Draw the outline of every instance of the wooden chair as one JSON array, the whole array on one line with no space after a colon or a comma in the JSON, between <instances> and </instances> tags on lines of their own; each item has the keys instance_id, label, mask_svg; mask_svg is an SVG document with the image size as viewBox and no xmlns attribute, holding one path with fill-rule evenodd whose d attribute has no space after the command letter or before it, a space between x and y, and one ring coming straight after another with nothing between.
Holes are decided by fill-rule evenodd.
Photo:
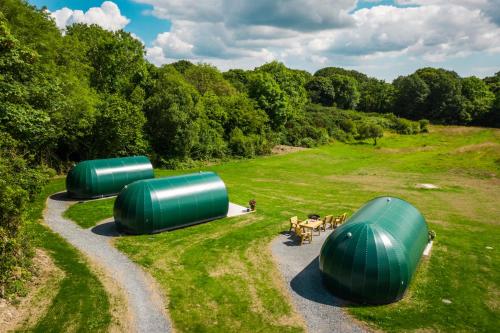
<instances>
[{"instance_id":1,"label":"wooden chair","mask_svg":"<svg viewBox=\"0 0 500 333\"><path fill-rule=\"evenodd\" d=\"M289 231L295 230L295 229L301 221L299 221L297 216L294 216L290 218L290 227Z\"/></svg>"},{"instance_id":2,"label":"wooden chair","mask_svg":"<svg viewBox=\"0 0 500 333\"><path fill-rule=\"evenodd\" d=\"M295 230L295 232L296 236L300 238L300 245L302 245L304 240L308 240L310 244L312 241L312 231L307 231L303 228L297 225L294 230Z\"/></svg>"},{"instance_id":3,"label":"wooden chair","mask_svg":"<svg viewBox=\"0 0 500 333\"><path fill-rule=\"evenodd\" d=\"M322 225L323 231L326 231L326 225L329 224L330 224L330 228L333 229L333 223L332 225L333 215L328 215L324 217L322 221L323 223Z\"/></svg>"},{"instance_id":4,"label":"wooden chair","mask_svg":"<svg viewBox=\"0 0 500 333\"><path fill-rule=\"evenodd\" d=\"M332 228L336 228L337 227L345 221L347 216L347 213L345 213L341 215L334 218L332 222Z\"/></svg>"}]
</instances>

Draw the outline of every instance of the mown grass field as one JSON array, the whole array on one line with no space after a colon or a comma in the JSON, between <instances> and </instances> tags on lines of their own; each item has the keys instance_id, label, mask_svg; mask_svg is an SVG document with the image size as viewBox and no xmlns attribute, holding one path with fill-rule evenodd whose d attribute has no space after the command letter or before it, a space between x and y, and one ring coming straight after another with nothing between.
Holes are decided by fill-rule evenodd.
<instances>
[{"instance_id":1,"label":"mown grass field","mask_svg":"<svg viewBox=\"0 0 500 333\"><path fill-rule=\"evenodd\" d=\"M345 211L350 214L375 196L390 195L404 198L419 208L437 235L431 257L422 261L408 294L402 301L391 305L347 308L351 314L373 327L392 332L419 330L452 332L461 331L492 332L500 326L500 261L498 247L500 236L500 204L500 130L454 127L432 127L430 134L411 136L386 135L377 145L351 145L339 143L291 154L230 162L205 168L219 173L228 187L231 201L242 204L255 197L257 203L257 213L241 217L221 220L161 234L117 238L115 245L152 274L164 289L169 301L169 312L176 330L183 332L291 332L304 330L303 324L294 312L267 245L279 232L288 229L288 218L293 215L304 216L310 212L339 214ZM67 213L88 226L98 221L89 217L97 206L108 205L107 216L111 216L113 199L80 204L79 214ZM416 183L432 183L441 187L437 190L424 190L415 188ZM157 177L198 170L170 171L158 170ZM450 300L451 304L443 303L443 299Z\"/></svg>"},{"instance_id":2,"label":"mown grass field","mask_svg":"<svg viewBox=\"0 0 500 333\"><path fill-rule=\"evenodd\" d=\"M39 310L41 318L37 318L34 324L19 328L18 331L27 332L107 332L111 326L113 319L111 314L109 297L98 276L90 269L87 261L78 251L59 236L40 223L46 199L51 194L64 190L64 178L56 178L51 181L33 203L30 203L28 211L28 228L33 236L34 245L46 251L51 257L55 264L63 273L63 278L58 284L43 287L51 289L50 294L56 295L51 299L43 302L49 303L45 309Z\"/></svg>"}]
</instances>

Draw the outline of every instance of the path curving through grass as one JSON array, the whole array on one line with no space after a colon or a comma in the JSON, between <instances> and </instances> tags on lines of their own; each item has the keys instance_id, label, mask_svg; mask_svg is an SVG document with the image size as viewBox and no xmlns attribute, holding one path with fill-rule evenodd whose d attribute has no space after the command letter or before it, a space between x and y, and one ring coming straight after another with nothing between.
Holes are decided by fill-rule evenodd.
<instances>
[{"instance_id":1,"label":"path curving through grass","mask_svg":"<svg viewBox=\"0 0 500 333\"><path fill-rule=\"evenodd\" d=\"M47 206L44 216L45 222L53 231L57 233L103 268L105 273L126 293L133 329L138 332L171 332L170 323L165 312L165 306L161 295L151 277L109 243L109 237L112 233L104 233L96 234L90 229L83 229L63 217L63 213L75 202L67 200L65 193L59 193L47 198ZM127 309L124 309L123 315L127 315Z\"/></svg>"}]
</instances>

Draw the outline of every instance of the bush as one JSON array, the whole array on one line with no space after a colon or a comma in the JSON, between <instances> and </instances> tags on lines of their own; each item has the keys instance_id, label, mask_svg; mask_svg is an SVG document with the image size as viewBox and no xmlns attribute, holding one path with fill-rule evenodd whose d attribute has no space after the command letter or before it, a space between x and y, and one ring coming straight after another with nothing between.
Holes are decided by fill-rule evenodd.
<instances>
[{"instance_id":1,"label":"bush","mask_svg":"<svg viewBox=\"0 0 500 333\"><path fill-rule=\"evenodd\" d=\"M358 136L355 138L358 140L373 139L374 141L374 145L378 144L377 143L377 139L383 137L383 128L379 125L368 122L364 121L366 122L362 122L357 126L358 128Z\"/></svg>"},{"instance_id":2,"label":"bush","mask_svg":"<svg viewBox=\"0 0 500 333\"><path fill-rule=\"evenodd\" d=\"M230 135L229 143L229 147L233 155L245 157L254 157L256 152L254 144L252 138L245 136L240 128L235 128Z\"/></svg>"},{"instance_id":3,"label":"bush","mask_svg":"<svg viewBox=\"0 0 500 333\"><path fill-rule=\"evenodd\" d=\"M32 266L31 261L33 254L32 248L25 233L23 224L25 220L24 211L27 201L33 199L47 181L50 174L49 169L43 166L34 167L24 158L19 155L15 149L17 145L16 141L12 140L8 134L0 132L0 298L9 297L13 294L22 294L24 287L24 283L31 275Z\"/></svg>"},{"instance_id":4,"label":"bush","mask_svg":"<svg viewBox=\"0 0 500 333\"><path fill-rule=\"evenodd\" d=\"M419 123L402 118L396 118L393 125L393 128L397 133L407 135L416 134L421 132Z\"/></svg>"},{"instance_id":5,"label":"bush","mask_svg":"<svg viewBox=\"0 0 500 333\"><path fill-rule=\"evenodd\" d=\"M422 119L420 120L419 121L420 132L422 133L426 133L430 131L429 130L428 127L430 123L429 120L425 119Z\"/></svg>"}]
</instances>

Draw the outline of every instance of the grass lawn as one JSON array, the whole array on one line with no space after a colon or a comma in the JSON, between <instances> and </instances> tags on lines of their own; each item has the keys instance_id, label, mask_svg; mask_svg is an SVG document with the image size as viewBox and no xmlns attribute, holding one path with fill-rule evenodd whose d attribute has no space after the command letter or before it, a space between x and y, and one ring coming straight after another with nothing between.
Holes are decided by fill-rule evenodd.
<instances>
[{"instance_id":1,"label":"grass lawn","mask_svg":"<svg viewBox=\"0 0 500 333\"><path fill-rule=\"evenodd\" d=\"M386 135L376 147L369 145L350 145L339 143L291 154L230 162L205 168L219 173L228 187L231 201L242 204L255 197L257 203L257 213L236 218L225 219L161 234L116 238L115 245L152 274L164 289L168 297L170 315L177 330L183 332L199 331L208 332L284 332L303 331L303 324L294 312L267 245L279 232L288 229L288 218L293 215L304 217L307 213L339 214L345 211L351 214L368 200L381 195L393 195L407 200L419 208L437 235L431 257L423 260L404 300L394 304L382 306L351 307L348 312L372 326L387 331L427 330L432 331L468 331L493 332L500 326L500 263L498 244L500 238L498 198L500 194L500 130L456 127L433 127L430 134L411 136ZM80 218L90 222L88 214L92 213L94 205L108 205L108 216L112 214L112 200L83 204ZM437 190L415 189L415 183L432 183L442 187ZM158 176L172 175L173 171L157 171ZM443 299L451 300L451 304L443 303Z\"/></svg>"},{"instance_id":2,"label":"grass lawn","mask_svg":"<svg viewBox=\"0 0 500 333\"><path fill-rule=\"evenodd\" d=\"M34 202L30 204L28 212L29 222L28 227L34 238L35 245L47 251L55 263L64 272L64 277L58 286L51 286L51 288L58 288L56 295L46 311L33 327L24 327L19 331L36 332L107 332L112 322L112 317L110 313L110 304L107 293L97 276L89 268L85 259L78 251L59 236L40 223L46 199L51 194L64 189L64 179L58 178L52 180Z\"/></svg>"},{"instance_id":3,"label":"grass lawn","mask_svg":"<svg viewBox=\"0 0 500 333\"><path fill-rule=\"evenodd\" d=\"M76 222L83 228L89 228L95 226L97 222L112 216L112 213L114 201L114 197L110 198L90 201L83 201L78 203L74 205L64 213L64 217L72 220Z\"/></svg>"}]
</instances>

